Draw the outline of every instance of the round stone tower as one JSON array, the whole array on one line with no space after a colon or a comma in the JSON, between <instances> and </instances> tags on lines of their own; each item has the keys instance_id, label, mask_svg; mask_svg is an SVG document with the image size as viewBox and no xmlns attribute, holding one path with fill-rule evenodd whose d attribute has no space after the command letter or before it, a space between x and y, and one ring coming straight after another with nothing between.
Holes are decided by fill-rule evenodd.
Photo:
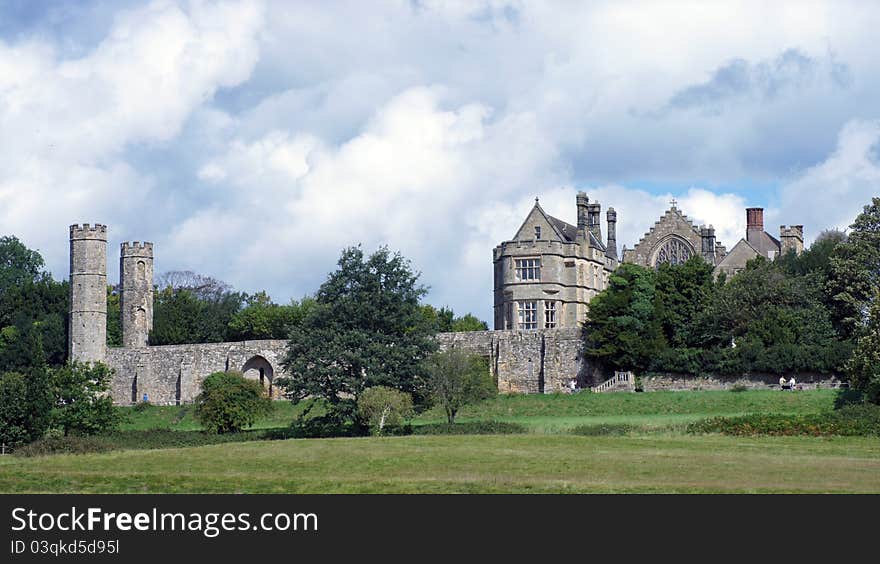
<instances>
[{"instance_id":1,"label":"round stone tower","mask_svg":"<svg viewBox=\"0 0 880 564\"><path fill-rule=\"evenodd\" d=\"M104 361L106 353L107 301L106 249L107 241L106 225L70 225L70 284L69 355L71 360L94 362Z\"/></svg>"},{"instance_id":2,"label":"round stone tower","mask_svg":"<svg viewBox=\"0 0 880 564\"><path fill-rule=\"evenodd\" d=\"M125 242L121 244L120 261L120 303L122 327L122 341L124 347L146 347L153 322L153 244L149 242L143 243L136 241L131 243Z\"/></svg>"}]
</instances>

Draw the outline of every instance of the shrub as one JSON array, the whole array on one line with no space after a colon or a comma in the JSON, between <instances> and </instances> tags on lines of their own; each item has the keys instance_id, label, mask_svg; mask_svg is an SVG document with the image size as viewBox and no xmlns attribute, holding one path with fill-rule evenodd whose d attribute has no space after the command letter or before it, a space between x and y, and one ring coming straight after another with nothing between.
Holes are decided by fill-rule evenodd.
<instances>
[{"instance_id":1,"label":"shrub","mask_svg":"<svg viewBox=\"0 0 880 564\"><path fill-rule=\"evenodd\" d=\"M587 425L580 426L573 428L570 432L571 434L585 436L616 436L629 434L638 429L630 424L623 423L619 424L609 424Z\"/></svg>"},{"instance_id":2,"label":"shrub","mask_svg":"<svg viewBox=\"0 0 880 564\"><path fill-rule=\"evenodd\" d=\"M83 363L74 361L49 372L55 405L52 411L52 424L63 429L64 434L92 435L114 429L118 422L118 415L112 404L112 400L106 393L109 389L112 370L102 363Z\"/></svg>"},{"instance_id":3,"label":"shrub","mask_svg":"<svg viewBox=\"0 0 880 564\"><path fill-rule=\"evenodd\" d=\"M27 426L28 410L26 399L26 386L24 377L20 374L11 372L0 375L0 443L10 446L14 446L28 441L29 434Z\"/></svg>"},{"instance_id":4,"label":"shrub","mask_svg":"<svg viewBox=\"0 0 880 564\"><path fill-rule=\"evenodd\" d=\"M462 406L489 398L497 394L497 386L491 377L488 365L482 357L467 354L460 350L453 348L433 355L426 363L426 371L428 375L428 384L433 401L443 407L449 424L453 424L456 415Z\"/></svg>"},{"instance_id":5,"label":"shrub","mask_svg":"<svg viewBox=\"0 0 880 564\"><path fill-rule=\"evenodd\" d=\"M736 384L730 388L730 391L734 393L740 393L745 392L749 389L746 385L742 384Z\"/></svg>"},{"instance_id":6,"label":"shrub","mask_svg":"<svg viewBox=\"0 0 880 564\"><path fill-rule=\"evenodd\" d=\"M39 438L45 431L48 426L52 400L44 371L35 369L29 376L13 372L0 374L0 443L13 447Z\"/></svg>"},{"instance_id":7,"label":"shrub","mask_svg":"<svg viewBox=\"0 0 880 564\"><path fill-rule=\"evenodd\" d=\"M412 396L404 392L384 386L376 386L365 390L358 399L357 403L359 419L369 426L371 432L376 435L382 435L386 428L393 429L400 427L404 421L413 416L413 407Z\"/></svg>"},{"instance_id":8,"label":"shrub","mask_svg":"<svg viewBox=\"0 0 880 564\"><path fill-rule=\"evenodd\" d=\"M289 429L283 431L289 434L288 438L326 438L360 436L368 434L369 428L358 423L354 423L342 417L334 410L329 413L311 418L301 417L294 421Z\"/></svg>"},{"instance_id":9,"label":"shrub","mask_svg":"<svg viewBox=\"0 0 880 564\"><path fill-rule=\"evenodd\" d=\"M812 436L880 436L880 406L863 404L846 406L838 410L814 414L797 415L779 414L754 414L736 417L717 417L696 422L687 426L687 432L692 434L715 433L738 436L772 435L781 436L807 435Z\"/></svg>"},{"instance_id":10,"label":"shrub","mask_svg":"<svg viewBox=\"0 0 880 564\"><path fill-rule=\"evenodd\" d=\"M494 421L476 421L453 424L446 423L421 425L413 427L412 432L416 435L491 435L524 434L528 433L528 429L524 426L517 423Z\"/></svg>"},{"instance_id":11,"label":"shrub","mask_svg":"<svg viewBox=\"0 0 880 564\"><path fill-rule=\"evenodd\" d=\"M25 457L44 456L58 454L84 454L105 452L114 450L114 446L106 437L94 436L61 436L44 438L18 448L14 453L17 456Z\"/></svg>"},{"instance_id":12,"label":"shrub","mask_svg":"<svg viewBox=\"0 0 880 564\"><path fill-rule=\"evenodd\" d=\"M240 372L217 372L208 376L202 384L202 392L196 397L196 415L205 428L219 434L238 432L245 427L252 425L257 418L269 414L273 406L271 399L265 394L262 387L258 382L246 379Z\"/></svg>"}]
</instances>

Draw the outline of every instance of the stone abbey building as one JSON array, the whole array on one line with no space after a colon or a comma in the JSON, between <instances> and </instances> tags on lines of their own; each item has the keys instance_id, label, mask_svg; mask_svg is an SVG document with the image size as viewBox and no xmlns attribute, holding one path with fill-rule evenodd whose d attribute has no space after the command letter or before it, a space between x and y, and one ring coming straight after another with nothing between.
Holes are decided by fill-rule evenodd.
<instances>
[{"instance_id":1,"label":"stone abbey building","mask_svg":"<svg viewBox=\"0 0 880 564\"><path fill-rule=\"evenodd\" d=\"M747 233L730 251L717 239L714 226L696 226L678 207L675 201L632 249L623 248L621 261L618 257L616 236L618 217L613 207L606 212L607 238L603 242L601 224L601 204L590 201L585 193L579 192L576 197L578 225L574 226L547 214L537 201L512 239L501 243L494 250L494 326L496 330L541 330L579 327L585 321L590 300L607 286L610 274L623 262L654 268L666 263L680 265L696 255L714 267L715 275L725 274L731 276L744 269L748 261L760 256L771 260L791 250L799 254L805 249L803 225L781 226L779 239L764 231L763 208L747 208Z\"/></svg>"},{"instance_id":2,"label":"stone abbey building","mask_svg":"<svg viewBox=\"0 0 880 564\"><path fill-rule=\"evenodd\" d=\"M608 238L603 242L601 224L601 204L597 202L590 203L588 196L581 191L576 197L577 215L577 227L547 214L540 205L537 198L534 206L512 240L503 242L494 249L494 326L496 330L526 330L568 328L576 328L586 319L587 305L593 297L604 289L610 275L618 266L616 235L617 214L612 207L607 212Z\"/></svg>"},{"instance_id":3,"label":"stone abbey building","mask_svg":"<svg viewBox=\"0 0 880 564\"><path fill-rule=\"evenodd\" d=\"M572 225L547 214L537 201L513 239L494 248L494 331L439 334L440 348L457 347L487 359L500 392L549 393L567 390L573 377L581 387L599 384L605 379L581 354L582 330L590 300L607 286L609 278L622 261L654 268L663 263L677 264L697 255L716 267L716 273L736 274L751 259L761 255L771 259L789 250L803 251L803 226L782 227L778 239L763 230L763 209L749 207L747 235L729 251L716 240L712 226L697 227L673 204L634 248L618 256L616 237L618 216L612 207L606 211L607 237L602 239L601 205L582 192L576 195L577 225ZM153 321L153 282L154 244L147 242L124 242L120 244L120 298L123 347L107 347L107 226L86 224L70 226L70 278L69 355L72 360L107 363L114 371L111 393L115 404L130 404L144 400L165 405L191 402L201 390L201 383L210 373L234 369L261 383L271 397L282 397L274 383L287 349L285 340L261 340L221 343L149 346L149 336Z\"/></svg>"}]
</instances>

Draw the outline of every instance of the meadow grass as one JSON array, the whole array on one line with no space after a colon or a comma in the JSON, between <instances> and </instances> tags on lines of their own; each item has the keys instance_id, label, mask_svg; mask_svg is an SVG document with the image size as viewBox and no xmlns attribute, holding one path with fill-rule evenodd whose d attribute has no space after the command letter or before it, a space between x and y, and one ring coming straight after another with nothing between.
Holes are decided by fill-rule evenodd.
<instances>
[{"instance_id":1,"label":"meadow grass","mask_svg":"<svg viewBox=\"0 0 880 564\"><path fill-rule=\"evenodd\" d=\"M793 393L759 390L736 393L725 391L658 392L639 394L612 393L608 394L504 395L461 409L459 421L479 421L492 420L519 423L538 433L558 433L578 426L626 423L648 428L682 425L708 417L732 416L754 413L805 414L832 410L836 394L836 390L826 389ZM189 431L203 428L195 417L193 406L151 406L141 411L128 407L118 408L123 417L122 430L168 429ZM257 421L253 429L286 427L306 406L279 401L270 416ZM445 416L440 408L434 408L419 415L412 421L413 425L445 422Z\"/></svg>"},{"instance_id":2,"label":"meadow grass","mask_svg":"<svg viewBox=\"0 0 880 564\"><path fill-rule=\"evenodd\" d=\"M750 438L713 435L692 436L668 434L603 437L528 434L499 436L413 436L378 438L309 439L227 444L188 448L26 458L10 457L0 458L0 492L109 493L113 492L370 493L691 492L880 492L880 440L865 438L766 437Z\"/></svg>"}]
</instances>

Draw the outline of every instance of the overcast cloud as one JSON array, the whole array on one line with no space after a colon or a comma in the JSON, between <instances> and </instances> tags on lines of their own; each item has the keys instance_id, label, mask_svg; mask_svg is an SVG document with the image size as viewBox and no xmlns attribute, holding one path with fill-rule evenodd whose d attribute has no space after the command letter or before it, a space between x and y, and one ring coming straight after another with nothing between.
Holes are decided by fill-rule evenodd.
<instances>
[{"instance_id":1,"label":"overcast cloud","mask_svg":"<svg viewBox=\"0 0 880 564\"><path fill-rule=\"evenodd\" d=\"M745 206L764 205L771 234L782 224L804 224L810 239L826 228L846 227L871 196L880 196L880 60L875 56L880 7L866 2L700 2L340 1L98 1L64 5L54 2L11 2L0 5L0 233L16 235L43 253L56 277L67 276L67 225L84 221L109 224L112 280L119 241L154 240L157 272L186 268L220 278L247 292L264 289L281 302L313 292L334 266L341 247L361 242L368 251L384 243L408 256L431 289L428 301L491 319L492 247L513 235L538 195L547 212L574 223L574 195L579 189L619 212L619 244L631 247L666 209L672 196L696 224L714 224L722 242L731 247L744 234Z\"/></svg>"}]
</instances>

